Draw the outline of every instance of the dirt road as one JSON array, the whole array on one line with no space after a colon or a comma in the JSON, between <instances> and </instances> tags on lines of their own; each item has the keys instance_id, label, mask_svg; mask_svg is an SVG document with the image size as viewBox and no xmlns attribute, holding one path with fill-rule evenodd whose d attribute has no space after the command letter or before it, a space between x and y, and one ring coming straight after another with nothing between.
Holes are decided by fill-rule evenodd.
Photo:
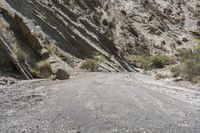
<instances>
[{"instance_id":1,"label":"dirt road","mask_svg":"<svg viewBox=\"0 0 200 133\"><path fill-rule=\"evenodd\" d=\"M19 84L5 87L0 87L0 133L33 133L37 132L46 133L200 133L200 91L196 88L182 87L173 85L173 86L166 82L156 81L150 77L141 74L129 73L87 73L66 81L61 81L33 83L31 81L27 82L23 82Z\"/></svg>"}]
</instances>

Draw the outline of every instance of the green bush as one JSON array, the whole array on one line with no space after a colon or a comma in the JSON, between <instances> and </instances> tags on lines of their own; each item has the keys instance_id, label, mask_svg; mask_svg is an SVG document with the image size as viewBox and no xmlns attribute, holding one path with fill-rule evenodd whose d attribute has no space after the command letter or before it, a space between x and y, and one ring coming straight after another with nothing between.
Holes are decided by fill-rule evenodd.
<instances>
[{"instance_id":1,"label":"green bush","mask_svg":"<svg viewBox=\"0 0 200 133\"><path fill-rule=\"evenodd\" d=\"M157 55L155 56L151 56L150 58L151 66L154 68L164 68L166 64L167 65L175 64L175 60L173 58L163 55Z\"/></svg>"},{"instance_id":2,"label":"green bush","mask_svg":"<svg viewBox=\"0 0 200 133\"><path fill-rule=\"evenodd\" d=\"M159 68L163 68L165 66L165 62L164 58L163 58L159 56L152 56L150 59L152 63L152 67Z\"/></svg>"},{"instance_id":3,"label":"green bush","mask_svg":"<svg viewBox=\"0 0 200 133\"><path fill-rule=\"evenodd\" d=\"M148 57L146 56L136 56L134 60L136 67L143 68L141 69L149 70L151 67L151 63Z\"/></svg>"},{"instance_id":4,"label":"green bush","mask_svg":"<svg viewBox=\"0 0 200 133\"><path fill-rule=\"evenodd\" d=\"M92 59L87 59L82 63L81 68L92 72L97 71L98 71L98 62L96 60Z\"/></svg>"},{"instance_id":5,"label":"green bush","mask_svg":"<svg viewBox=\"0 0 200 133\"><path fill-rule=\"evenodd\" d=\"M166 66L164 65L170 65L175 63L175 60L172 58L168 56L162 55L157 55L153 56L132 56L132 57L128 59L130 63L131 62L135 67L141 68L147 70L149 70L153 68L162 68Z\"/></svg>"}]
</instances>

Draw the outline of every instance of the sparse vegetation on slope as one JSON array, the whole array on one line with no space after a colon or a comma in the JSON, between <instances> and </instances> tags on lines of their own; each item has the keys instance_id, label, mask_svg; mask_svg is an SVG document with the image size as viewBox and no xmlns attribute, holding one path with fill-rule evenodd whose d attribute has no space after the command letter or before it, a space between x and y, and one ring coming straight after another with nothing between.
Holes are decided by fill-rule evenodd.
<instances>
[{"instance_id":1,"label":"sparse vegetation on slope","mask_svg":"<svg viewBox=\"0 0 200 133\"><path fill-rule=\"evenodd\" d=\"M130 62L132 62L132 64L136 67L141 68L147 70L149 70L155 68L163 68L167 65L170 65L175 63L175 60L171 57L165 55L161 55L147 56L140 56L134 55L130 57L129 58Z\"/></svg>"},{"instance_id":2,"label":"sparse vegetation on slope","mask_svg":"<svg viewBox=\"0 0 200 133\"><path fill-rule=\"evenodd\" d=\"M173 72L175 76L181 76L190 81L194 82L198 82L200 79L200 44L193 49L181 50L183 51L179 52L179 56L181 57L181 64L178 65L172 68L172 72Z\"/></svg>"},{"instance_id":3,"label":"sparse vegetation on slope","mask_svg":"<svg viewBox=\"0 0 200 133\"><path fill-rule=\"evenodd\" d=\"M93 59L87 59L82 63L81 68L92 72L98 71L98 64L97 60Z\"/></svg>"},{"instance_id":4,"label":"sparse vegetation on slope","mask_svg":"<svg viewBox=\"0 0 200 133\"><path fill-rule=\"evenodd\" d=\"M16 55L18 60L21 61L23 61L27 59L28 55L25 53L20 49L16 49L15 52Z\"/></svg>"},{"instance_id":5,"label":"sparse vegetation on slope","mask_svg":"<svg viewBox=\"0 0 200 133\"><path fill-rule=\"evenodd\" d=\"M31 72L35 78L36 77L47 78L51 76L52 72L51 70L51 66L50 63L46 62L48 61L43 60L39 62L38 62L36 66L31 69Z\"/></svg>"}]
</instances>

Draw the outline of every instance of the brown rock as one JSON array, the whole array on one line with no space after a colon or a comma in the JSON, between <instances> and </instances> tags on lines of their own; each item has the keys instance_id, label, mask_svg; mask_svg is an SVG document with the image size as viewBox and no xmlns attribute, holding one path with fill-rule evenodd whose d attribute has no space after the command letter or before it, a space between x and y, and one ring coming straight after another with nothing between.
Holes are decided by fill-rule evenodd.
<instances>
[{"instance_id":1,"label":"brown rock","mask_svg":"<svg viewBox=\"0 0 200 133\"><path fill-rule=\"evenodd\" d=\"M62 80L64 80L69 79L69 74L65 71L61 69L58 69L56 73L56 78Z\"/></svg>"}]
</instances>

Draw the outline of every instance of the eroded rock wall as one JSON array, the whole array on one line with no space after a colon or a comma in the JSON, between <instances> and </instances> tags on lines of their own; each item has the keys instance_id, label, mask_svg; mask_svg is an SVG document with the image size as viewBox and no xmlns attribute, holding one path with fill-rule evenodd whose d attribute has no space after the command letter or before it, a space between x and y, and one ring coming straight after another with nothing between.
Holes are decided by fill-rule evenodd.
<instances>
[{"instance_id":1,"label":"eroded rock wall","mask_svg":"<svg viewBox=\"0 0 200 133\"><path fill-rule=\"evenodd\" d=\"M134 69L123 58L123 54L145 54L149 55L154 54L167 54L172 55L176 53L178 49L187 48L194 46L198 43L199 33L199 19L200 5L197 0L124 0L31 0L6 0L1 2L0 7L0 22L1 32L0 36L1 44L21 73L27 78L55 75L59 71L66 72L65 77L71 73L78 71L82 61L88 58L92 58L97 60L99 64L99 69L105 71L133 71ZM39 75L33 71L35 66L42 61L48 62L50 70L43 75Z\"/></svg>"}]
</instances>

